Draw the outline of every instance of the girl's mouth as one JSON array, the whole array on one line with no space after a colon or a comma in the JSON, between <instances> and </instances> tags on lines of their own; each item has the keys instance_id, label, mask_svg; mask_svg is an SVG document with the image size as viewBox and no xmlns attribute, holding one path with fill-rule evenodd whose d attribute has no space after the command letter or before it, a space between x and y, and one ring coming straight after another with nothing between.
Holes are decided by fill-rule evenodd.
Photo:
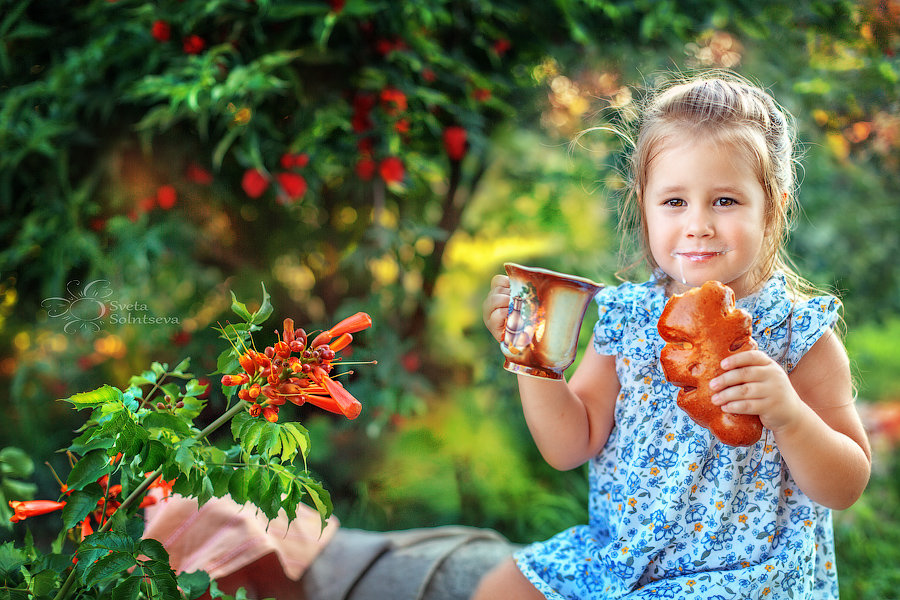
<instances>
[{"instance_id":1,"label":"girl's mouth","mask_svg":"<svg viewBox=\"0 0 900 600\"><path fill-rule=\"evenodd\" d=\"M709 251L674 251L671 255L693 262L701 262L723 255L729 251L727 250Z\"/></svg>"}]
</instances>

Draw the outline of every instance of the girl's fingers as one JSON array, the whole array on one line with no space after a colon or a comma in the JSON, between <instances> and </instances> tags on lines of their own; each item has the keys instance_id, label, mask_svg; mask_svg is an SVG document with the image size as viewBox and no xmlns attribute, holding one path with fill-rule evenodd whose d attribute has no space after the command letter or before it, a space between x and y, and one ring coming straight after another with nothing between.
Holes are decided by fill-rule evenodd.
<instances>
[{"instance_id":1,"label":"girl's fingers","mask_svg":"<svg viewBox=\"0 0 900 600\"><path fill-rule=\"evenodd\" d=\"M509 278L505 275L495 275L491 281L491 290L488 295L483 304L483 321L488 329L497 341L502 341L505 332L506 320L510 298L509 295Z\"/></svg>"}]
</instances>

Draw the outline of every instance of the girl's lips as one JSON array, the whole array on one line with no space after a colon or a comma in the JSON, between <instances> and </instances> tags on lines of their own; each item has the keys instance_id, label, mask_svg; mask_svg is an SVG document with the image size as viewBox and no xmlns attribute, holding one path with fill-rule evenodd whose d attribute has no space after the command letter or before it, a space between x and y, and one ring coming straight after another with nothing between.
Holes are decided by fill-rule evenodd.
<instances>
[{"instance_id":1,"label":"girl's lips","mask_svg":"<svg viewBox=\"0 0 900 600\"><path fill-rule=\"evenodd\" d=\"M673 252L673 255L694 262L699 262L723 255L728 251L726 250L721 250L719 251L703 251Z\"/></svg>"}]
</instances>

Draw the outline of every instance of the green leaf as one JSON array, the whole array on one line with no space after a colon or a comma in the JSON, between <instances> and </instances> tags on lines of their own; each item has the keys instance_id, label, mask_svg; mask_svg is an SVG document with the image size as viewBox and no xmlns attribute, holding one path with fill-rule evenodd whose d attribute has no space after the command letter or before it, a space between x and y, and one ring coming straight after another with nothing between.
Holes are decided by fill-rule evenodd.
<instances>
[{"instance_id":1,"label":"green leaf","mask_svg":"<svg viewBox=\"0 0 900 600\"><path fill-rule=\"evenodd\" d=\"M247 454L251 454L256 446L262 434L264 428L268 421L252 417L242 426L240 434L241 446Z\"/></svg>"},{"instance_id":2,"label":"green leaf","mask_svg":"<svg viewBox=\"0 0 900 600\"><path fill-rule=\"evenodd\" d=\"M179 376L183 376L186 374L184 373L190 366L190 357L187 357L180 362L171 372L171 375Z\"/></svg>"},{"instance_id":3,"label":"green leaf","mask_svg":"<svg viewBox=\"0 0 900 600\"><path fill-rule=\"evenodd\" d=\"M165 562L169 562L169 556L162 543L157 540L150 538L143 538L138 545L138 551L149 558Z\"/></svg>"},{"instance_id":4,"label":"green leaf","mask_svg":"<svg viewBox=\"0 0 900 600\"><path fill-rule=\"evenodd\" d=\"M92 586L106 581L115 578L132 567L137 565L137 562L131 553L119 551L114 551L99 558L93 563L87 567L82 578L83 582L86 586Z\"/></svg>"},{"instance_id":5,"label":"green leaf","mask_svg":"<svg viewBox=\"0 0 900 600\"><path fill-rule=\"evenodd\" d=\"M175 575L168 562L153 560L153 559L141 562L141 566L153 585L156 587L156 592L152 597L156 598L173 599L181 598L177 585Z\"/></svg>"},{"instance_id":6,"label":"green leaf","mask_svg":"<svg viewBox=\"0 0 900 600\"><path fill-rule=\"evenodd\" d=\"M26 564L26 557L25 552L19 549L15 548L13 542L9 542L0 546L0 579L7 579L13 574L18 572L20 568Z\"/></svg>"},{"instance_id":7,"label":"green leaf","mask_svg":"<svg viewBox=\"0 0 900 600\"><path fill-rule=\"evenodd\" d=\"M137 600L140 596L142 577L138 576L130 576L125 579L116 585L112 593L112 600Z\"/></svg>"},{"instance_id":8,"label":"green leaf","mask_svg":"<svg viewBox=\"0 0 900 600\"><path fill-rule=\"evenodd\" d=\"M60 579L60 573L50 568L46 568L39 572L32 578L31 585L31 591L35 597L48 596L56 589Z\"/></svg>"},{"instance_id":9,"label":"green leaf","mask_svg":"<svg viewBox=\"0 0 900 600\"><path fill-rule=\"evenodd\" d=\"M189 600L194 600L202 595L209 588L211 579L207 572L198 570L190 573L182 573L177 576L177 581L178 585L183 591Z\"/></svg>"},{"instance_id":10,"label":"green leaf","mask_svg":"<svg viewBox=\"0 0 900 600\"><path fill-rule=\"evenodd\" d=\"M252 322L253 318L251 314L245 304L237 300L237 299L233 291L231 293L232 299L232 303L231 308L233 312L245 322L249 323Z\"/></svg>"},{"instance_id":11,"label":"green leaf","mask_svg":"<svg viewBox=\"0 0 900 600\"><path fill-rule=\"evenodd\" d=\"M190 437L192 433L188 425L181 419L169 413L164 412L152 411L143 416L141 422L144 428L151 430L163 430L174 433L180 438L185 438Z\"/></svg>"},{"instance_id":12,"label":"green leaf","mask_svg":"<svg viewBox=\"0 0 900 600\"><path fill-rule=\"evenodd\" d=\"M183 474L189 474L195 463L195 458L192 447L196 442L192 438L181 442L176 451L174 459Z\"/></svg>"},{"instance_id":13,"label":"green leaf","mask_svg":"<svg viewBox=\"0 0 900 600\"><path fill-rule=\"evenodd\" d=\"M252 316L250 322L257 325L264 322L269 318L273 311L273 307L270 301L270 296L265 287L264 283L261 283L263 298L260 307Z\"/></svg>"},{"instance_id":14,"label":"green leaf","mask_svg":"<svg viewBox=\"0 0 900 600\"><path fill-rule=\"evenodd\" d=\"M141 468L146 471L154 471L165 463L167 456L167 450L163 443L157 440L150 440L143 448L141 454Z\"/></svg>"},{"instance_id":15,"label":"green leaf","mask_svg":"<svg viewBox=\"0 0 900 600\"><path fill-rule=\"evenodd\" d=\"M315 482L309 481L300 483L309 496L313 504L320 516L322 527L324 528L328 518L332 513L333 507L330 495L322 486Z\"/></svg>"},{"instance_id":16,"label":"green leaf","mask_svg":"<svg viewBox=\"0 0 900 600\"><path fill-rule=\"evenodd\" d=\"M34 462L30 456L23 450L15 447L5 447L0 452L0 475L21 478L26 478L31 476L34 470Z\"/></svg>"},{"instance_id":17,"label":"green leaf","mask_svg":"<svg viewBox=\"0 0 900 600\"><path fill-rule=\"evenodd\" d=\"M234 471L230 477L228 483L228 491L233 500L239 504L245 504L248 500L248 494L249 484L251 476L248 468L242 468Z\"/></svg>"},{"instance_id":18,"label":"green leaf","mask_svg":"<svg viewBox=\"0 0 900 600\"><path fill-rule=\"evenodd\" d=\"M63 527L67 529L73 528L79 523L92 511L97 508L97 502L103 498L103 492L99 485L89 485L86 489L73 491L66 500L66 504L62 511Z\"/></svg>"},{"instance_id":19,"label":"green leaf","mask_svg":"<svg viewBox=\"0 0 900 600\"><path fill-rule=\"evenodd\" d=\"M139 454L142 450L144 444L149 440L149 434L145 429L137 425L130 414L121 420L122 424L117 437L117 449L127 455L132 455Z\"/></svg>"},{"instance_id":20,"label":"green leaf","mask_svg":"<svg viewBox=\"0 0 900 600\"><path fill-rule=\"evenodd\" d=\"M258 442L258 453L264 456L272 456L281 453L281 443L279 433L280 428L278 424L264 420L260 420L260 432Z\"/></svg>"},{"instance_id":21,"label":"green leaf","mask_svg":"<svg viewBox=\"0 0 900 600\"><path fill-rule=\"evenodd\" d=\"M112 470L107 452L103 450L92 450L82 457L75 465L67 478L66 485L69 490L79 490L98 479Z\"/></svg>"},{"instance_id":22,"label":"green leaf","mask_svg":"<svg viewBox=\"0 0 900 600\"><path fill-rule=\"evenodd\" d=\"M93 391L76 394L64 400L70 402L78 408L83 408L99 406L113 402L120 402L122 399L122 392L118 389L109 385L105 385Z\"/></svg>"}]
</instances>

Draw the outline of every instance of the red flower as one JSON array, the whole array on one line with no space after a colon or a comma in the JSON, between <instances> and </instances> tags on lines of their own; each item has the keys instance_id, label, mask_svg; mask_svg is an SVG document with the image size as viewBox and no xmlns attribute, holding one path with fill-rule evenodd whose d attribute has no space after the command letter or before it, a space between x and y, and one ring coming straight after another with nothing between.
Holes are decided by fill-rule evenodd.
<instances>
[{"instance_id":1,"label":"red flower","mask_svg":"<svg viewBox=\"0 0 900 600\"><path fill-rule=\"evenodd\" d=\"M436 75L433 70L428 68L423 69L421 74L423 79L427 82L431 83L436 80Z\"/></svg>"},{"instance_id":2,"label":"red flower","mask_svg":"<svg viewBox=\"0 0 900 600\"><path fill-rule=\"evenodd\" d=\"M480 102L485 102L491 98L491 90L484 88L477 88L471 93L474 99Z\"/></svg>"},{"instance_id":3,"label":"red flower","mask_svg":"<svg viewBox=\"0 0 900 600\"><path fill-rule=\"evenodd\" d=\"M313 367L311 374L314 381L324 388L335 403L342 414L349 419L354 419L359 416L362 407L360 402L349 393L345 389L341 384L333 380L319 367ZM333 410L318 404L317 400L321 401L320 398L309 398L310 402L328 410Z\"/></svg>"},{"instance_id":4,"label":"red flower","mask_svg":"<svg viewBox=\"0 0 900 600\"><path fill-rule=\"evenodd\" d=\"M395 115L406 110L407 108L407 99L405 94L396 88L388 87L381 90L380 98L385 111L388 115Z\"/></svg>"},{"instance_id":5,"label":"red flower","mask_svg":"<svg viewBox=\"0 0 900 600\"><path fill-rule=\"evenodd\" d=\"M30 501L8 501L9 506L13 509L14 513L10 520L12 522L19 522L29 517L47 514L63 508L67 503L47 500L32 500Z\"/></svg>"},{"instance_id":6,"label":"red flower","mask_svg":"<svg viewBox=\"0 0 900 600\"><path fill-rule=\"evenodd\" d=\"M297 167L301 168L306 166L309 162L309 155L306 153L302 153L294 154L286 153L281 156L280 162L281 166L286 169Z\"/></svg>"},{"instance_id":7,"label":"red flower","mask_svg":"<svg viewBox=\"0 0 900 600\"><path fill-rule=\"evenodd\" d=\"M364 312L358 312L343 319L329 329L322 332L316 336L310 345L311 348L315 348L320 345L329 343L333 338L342 336L347 333L355 333L371 327L372 323L371 316Z\"/></svg>"},{"instance_id":8,"label":"red flower","mask_svg":"<svg viewBox=\"0 0 900 600\"><path fill-rule=\"evenodd\" d=\"M198 54L204 50L206 43L202 37L193 34L184 38L183 43L183 49L186 54Z\"/></svg>"},{"instance_id":9,"label":"red flower","mask_svg":"<svg viewBox=\"0 0 900 600\"><path fill-rule=\"evenodd\" d=\"M448 126L443 133L443 141L445 149L450 159L454 161L459 161L465 156L467 149L467 130L460 126Z\"/></svg>"},{"instance_id":10,"label":"red flower","mask_svg":"<svg viewBox=\"0 0 900 600\"><path fill-rule=\"evenodd\" d=\"M210 185L213 181L213 177L211 173L194 162L188 165L185 174L188 180L194 183L205 185Z\"/></svg>"},{"instance_id":11,"label":"red flower","mask_svg":"<svg viewBox=\"0 0 900 600\"><path fill-rule=\"evenodd\" d=\"M374 175L376 168L376 162L370 158L361 158L356 165L356 172L360 179L367 180L365 181L371 180Z\"/></svg>"},{"instance_id":12,"label":"red flower","mask_svg":"<svg viewBox=\"0 0 900 600\"><path fill-rule=\"evenodd\" d=\"M377 52L383 56L385 56L394 51L402 50L406 48L406 44L402 39L398 38L391 40L381 38L376 41L375 48Z\"/></svg>"},{"instance_id":13,"label":"red flower","mask_svg":"<svg viewBox=\"0 0 900 600\"><path fill-rule=\"evenodd\" d=\"M400 119L395 123L394 128L397 132L401 134L405 134L409 132L410 128L410 122L406 119Z\"/></svg>"},{"instance_id":14,"label":"red flower","mask_svg":"<svg viewBox=\"0 0 900 600\"><path fill-rule=\"evenodd\" d=\"M169 210L174 207L177 199L177 193L174 187L170 185L162 185L157 190L156 200L159 207L164 210Z\"/></svg>"},{"instance_id":15,"label":"red flower","mask_svg":"<svg viewBox=\"0 0 900 600\"><path fill-rule=\"evenodd\" d=\"M331 9L334 13L339 14L344 8L346 1L344 0L330 0Z\"/></svg>"},{"instance_id":16,"label":"red flower","mask_svg":"<svg viewBox=\"0 0 900 600\"><path fill-rule=\"evenodd\" d=\"M493 48L496 53L501 56L507 52L511 47L511 41L505 38L501 38L494 41Z\"/></svg>"},{"instance_id":17,"label":"red flower","mask_svg":"<svg viewBox=\"0 0 900 600\"><path fill-rule=\"evenodd\" d=\"M287 198L293 201L301 199L307 190L307 182L301 175L294 173L286 173L277 173L276 178Z\"/></svg>"},{"instance_id":18,"label":"red flower","mask_svg":"<svg viewBox=\"0 0 900 600\"><path fill-rule=\"evenodd\" d=\"M255 169L247 169L242 178L241 186L244 191L249 197L254 199L259 197L269 188L269 179L262 171Z\"/></svg>"},{"instance_id":19,"label":"red flower","mask_svg":"<svg viewBox=\"0 0 900 600\"><path fill-rule=\"evenodd\" d=\"M156 196L149 196L144 198L143 198L138 201L138 209L143 212L148 212L154 209L156 205Z\"/></svg>"},{"instance_id":20,"label":"red flower","mask_svg":"<svg viewBox=\"0 0 900 600\"><path fill-rule=\"evenodd\" d=\"M354 114L352 118L351 123L354 132L359 133L367 131L373 127L370 113L376 102L375 98L369 94L357 94L353 100Z\"/></svg>"},{"instance_id":21,"label":"red flower","mask_svg":"<svg viewBox=\"0 0 900 600\"><path fill-rule=\"evenodd\" d=\"M166 42L170 40L171 34L171 29L168 22L162 20L158 20L153 23L151 30L151 34L157 41Z\"/></svg>"},{"instance_id":22,"label":"red flower","mask_svg":"<svg viewBox=\"0 0 900 600\"><path fill-rule=\"evenodd\" d=\"M372 156L374 149L374 140L370 137L365 137L358 140L357 145L359 151L362 155L367 156Z\"/></svg>"},{"instance_id":23,"label":"red flower","mask_svg":"<svg viewBox=\"0 0 900 600\"><path fill-rule=\"evenodd\" d=\"M381 177L387 184L401 182L405 176L405 169L402 161L396 157L388 157L379 164L378 170Z\"/></svg>"}]
</instances>

